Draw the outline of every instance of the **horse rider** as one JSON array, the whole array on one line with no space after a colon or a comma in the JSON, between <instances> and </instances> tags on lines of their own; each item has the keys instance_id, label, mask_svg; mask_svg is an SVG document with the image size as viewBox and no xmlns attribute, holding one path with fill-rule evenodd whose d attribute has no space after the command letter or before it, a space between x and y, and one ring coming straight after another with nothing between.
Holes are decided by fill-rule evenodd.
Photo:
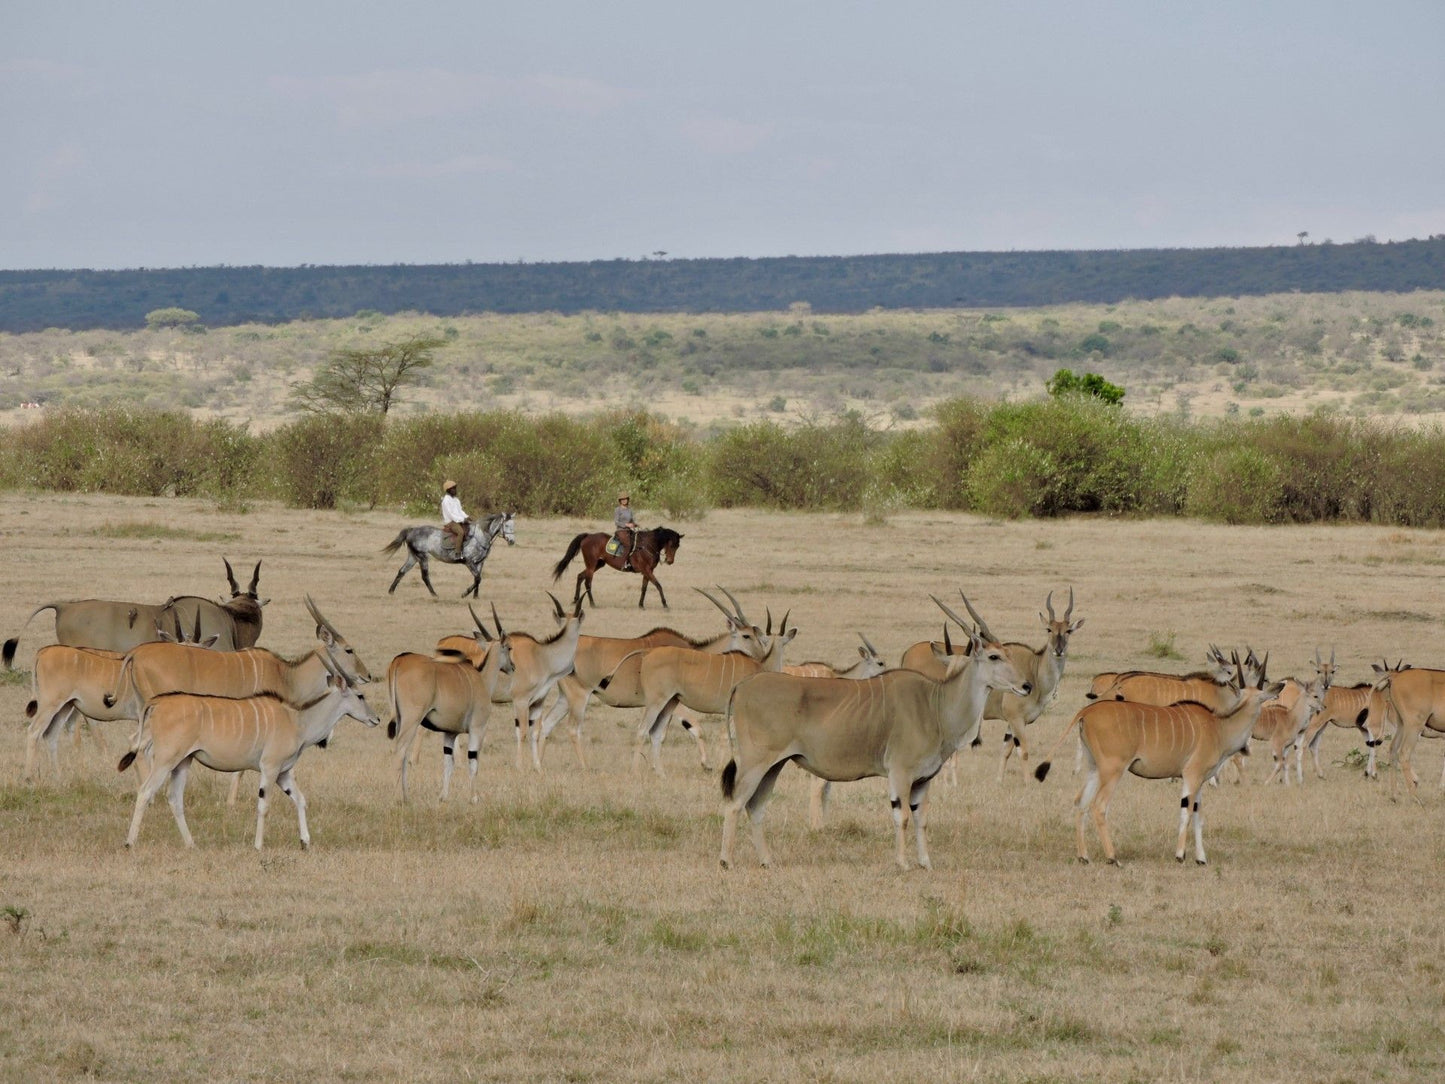
<instances>
[{"instance_id":1,"label":"horse rider","mask_svg":"<svg viewBox=\"0 0 1445 1084\"><path fill-rule=\"evenodd\" d=\"M631 555L635 550L637 533L640 529L633 516L630 506L630 495L624 492L618 495L618 504L614 512L615 536L619 544L625 551L623 571L631 571Z\"/></svg>"},{"instance_id":2,"label":"horse rider","mask_svg":"<svg viewBox=\"0 0 1445 1084\"><path fill-rule=\"evenodd\" d=\"M457 496L457 482L448 478L444 483L444 495L441 502L441 512L443 523L443 530L453 541L458 558L460 559L472 521L464 511Z\"/></svg>"}]
</instances>

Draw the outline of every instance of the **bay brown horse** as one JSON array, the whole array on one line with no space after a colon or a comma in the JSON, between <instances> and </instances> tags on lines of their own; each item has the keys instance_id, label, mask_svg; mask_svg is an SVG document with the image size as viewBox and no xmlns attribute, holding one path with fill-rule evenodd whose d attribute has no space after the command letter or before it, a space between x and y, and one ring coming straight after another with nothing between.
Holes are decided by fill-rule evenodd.
<instances>
[{"instance_id":1,"label":"bay brown horse","mask_svg":"<svg viewBox=\"0 0 1445 1084\"><path fill-rule=\"evenodd\" d=\"M583 532L573 538L564 555L554 569L554 583L560 578L574 557L580 553L584 562L583 570L578 573L574 593L574 606L585 595L595 608L592 590L592 579L598 569L604 565L623 571L628 558L626 554L611 555L606 552L606 545L612 535L605 532ZM667 604L662 586L653 573L661 561L672 564L683 535L669 528L661 526L637 531L636 547L630 556L631 571L644 576L638 607L644 608L648 584L654 585L665 609Z\"/></svg>"}]
</instances>

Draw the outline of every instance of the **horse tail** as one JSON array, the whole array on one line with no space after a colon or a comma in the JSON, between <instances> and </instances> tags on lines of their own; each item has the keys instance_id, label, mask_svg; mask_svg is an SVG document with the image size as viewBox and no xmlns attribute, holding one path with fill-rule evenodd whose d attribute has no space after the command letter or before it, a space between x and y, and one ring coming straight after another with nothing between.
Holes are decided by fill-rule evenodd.
<instances>
[{"instance_id":1,"label":"horse tail","mask_svg":"<svg viewBox=\"0 0 1445 1084\"><path fill-rule=\"evenodd\" d=\"M408 544L408 528L403 528L393 541L383 548L381 552L389 554L394 552L402 546Z\"/></svg>"},{"instance_id":2,"label":"horse tail","mask_svg":"<svg viewBox=\"0 0 1445 1084\"><path fill-rule=\"evenodd\" d=\"M585 532L574 536L563 557L553 569L553 581L556 582L562 575L570 563L580 550L582 543L587 536Z\"/></svg>"},{"instance_id":3,"label":"horse tail","mask_svg":"<svg viewBox=\"0 0 1445 1084\"><path fill-rule=\"evenodd\" d=\"M20 633L6 640L0 650L0 658L5 669L11 669L17 650ZM22 633L33 618L48 609L53 609L58 619L60 612L60 603L51 602L43 605L34 610L21 627Z\"/></svg>"}]
</instances>

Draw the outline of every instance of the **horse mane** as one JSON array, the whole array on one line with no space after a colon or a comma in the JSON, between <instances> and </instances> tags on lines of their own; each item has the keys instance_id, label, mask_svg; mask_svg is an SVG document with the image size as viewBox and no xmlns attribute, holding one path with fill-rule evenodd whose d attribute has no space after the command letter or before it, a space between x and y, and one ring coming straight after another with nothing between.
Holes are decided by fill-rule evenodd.
<instances>
[{"instance_id":1,"label":"horse mane","mask_svg":"<svg viewBox=\"0 0 1445 1084\"><path fill-rule=\"evenodd\" d=\"M647 534L651 534L654 538L659 546L662 547L674 541L680 541L682 536L674 530L665 526L660 526L646 530L642 533Z\"/></svg>"}]
</instances>

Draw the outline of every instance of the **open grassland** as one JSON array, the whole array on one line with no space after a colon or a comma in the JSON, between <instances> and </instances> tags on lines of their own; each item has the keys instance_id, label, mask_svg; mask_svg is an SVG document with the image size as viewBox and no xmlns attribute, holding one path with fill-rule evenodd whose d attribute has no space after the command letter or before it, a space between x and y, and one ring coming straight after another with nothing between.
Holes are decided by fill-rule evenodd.
<instances>
[{"instance_id":1,"label":"open grassland","mask_svg":"<svg viewBox=\"0 0 1445 1084\"><path fill-rule=\"evenodd\" d=\"M592 313L437 317L362 312L350 319L212 328L201 334L177 329L0 334L0 421L23 420L22 402L40 401L49 406L178 408L269 428L285 419L290 385L308 379L333 350L393 343L411 335L439 335L447 341L421 387L407 389L402 412L507 409L575 414L639 407L702 427L762 417L818 418L849 410L906 427L943 399L964 395L990 398L1035 396L1058 367L1093 370L1126 387L1133 409L1208 417L1333 407L1357 413L1439 417L1445 410L1445 292L1425 291L1407 294L1361 293L1144 301L1022 309L878 310L860 315L816 314L800 303L788 311L729 315Z\"/></svg>"},{"instance_id":2,"label":"open grassland","mask_svg":"<svg viewBox=\"0 0 1445 1084\"><path fill-rule=\"evenodd\" d=\"M667 778L630 773L633 712L591 709L585 773L559 730L542 776L514 769L511 725L497 708L481 758L481 803L437 806L439 743L429 735L410 806L401 806L386 733L344 721L330 749L309 751L299 765L315 846L301 853L289 804L273 800L265 852L253 852L254 798L226 811L223 780L197 768L187 798L197 849L185 852L163 801L149 809L137 852L122 850L134 782L113 770L129 728L61 744L62 775L20 782L25 684L0 683L0 956L0 1074L4 1079L669 1080L1439 1080L1445 1073L1445 984L1439 880L1445 856L1445 801L1438 788L1441 743L1421 742L1422 804L1390 801L1390 782L1363 779L1353 732L1326 735L1327 779L1289 788L1226 784L1203 795L1208 868L1173 862L1176 785L1126 778L1110 813L1124 868L1074 863L1070 743L1044 785L1016 767L997 782L998 724L963 761L960 787L935 783L929 822L935 871L898 874L881 780L838 786L825 831L807 831L805 776L785 770L768 818L777 869L760 870L745 839L732 872L717 869L721 809L716 774L701 773L690 741L675 728L665 748ZM719 628L718 614L690 588L725 583L754 615L789 610L801 630L790 657L849 660L860 629L891 659L941 626L928 594L966 590L999 635L1036 641L1044 594L1074 586L1081 617L1059 702L1029 733L1036 752L1054 743L1096 669L1197 662L1208 642L1270 649L1273 673L1303 670L1315 646L1337 645L1343 680L1362 680L1379 656L1445 665L1438 587L1445 535L1367 527L1240 528L1099 519L1002 523L953 514L898 514L883 528L853 516L727 512L688 525L677 563L661 573L673 610L637 612L638 578L602 572L584 633L629 635L664 621L699 636ZM223 552L240 570L261 557L267 645L296 653L307 645L306 591L379 673L392 655L469 626L458 568L433 569L445 601L431 602L413 573L390 599L384 592L397 563L378 552L401 524L390 513L293 512L266 506L236 517L199 502L92 497L0 495L0 630L9 636L41 601L87 595L157 602L176 592L220 593ZM549 632L550 568L584 520L524 520L515 547L494 550L482 586L510 627ZM21 639L20 667L51 637L45 615ZM717 763L726 739L716 721L705 726Z\"/></svg>"}]
</instances>

